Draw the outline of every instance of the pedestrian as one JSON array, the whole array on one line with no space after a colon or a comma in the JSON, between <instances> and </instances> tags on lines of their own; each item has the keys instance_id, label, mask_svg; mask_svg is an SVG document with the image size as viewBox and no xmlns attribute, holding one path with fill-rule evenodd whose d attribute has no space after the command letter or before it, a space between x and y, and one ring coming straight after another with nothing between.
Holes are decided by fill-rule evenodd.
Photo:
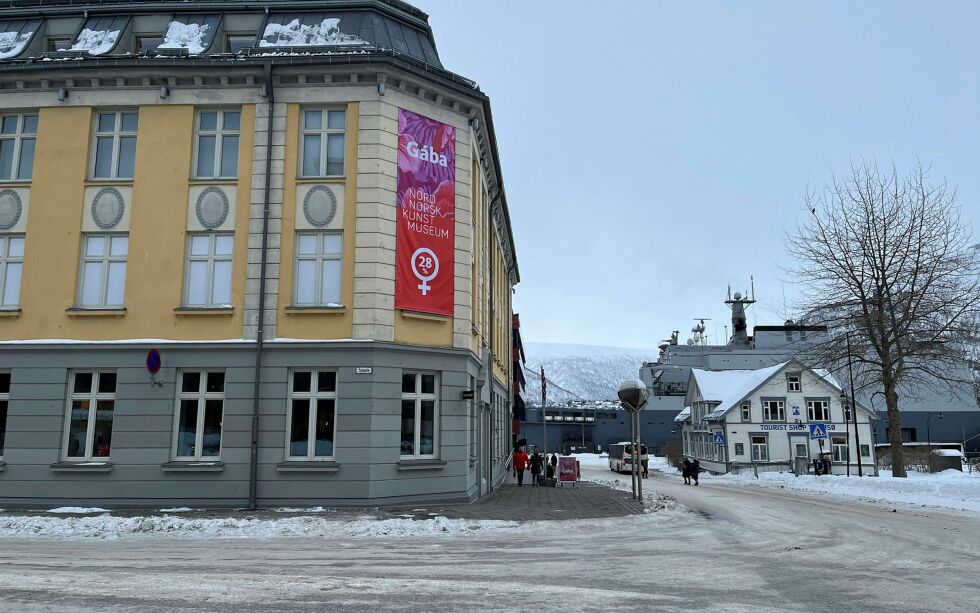
<instances>
[{"instance_id":1,"label":"pedestrian","mask_svg":"<svg viewBox=\"0 0 980 613\"><path fill-rule=\"evenodd\" d=\"M519 487L522 487L524 476L524 472L528 463L528 454L525 452L523 447L519 447L514 453L513 458L513 464Z\"/></svg>"},{"instance_id":2,"label":"pedestrian","mask_svg":"<svg viewBox=\"0 0 980 613\"><path fill-rule=\"evenodd\" d=\"M700 466L699 460L695 458L691 466L691 476L694 481L694 485L697 487L699 478Z\"/></svg>"},{"instance_id":3,"label":"pedestrian","mask_svg":"<svg viewBox=\"0 0 980 613\"><path fill-rule=\"evenodd\" d=\"M554 479L557 465L557 456L553 453L547 463L546 470L546 478L549 480Z\"/></svg>"},{"instance_id":4,"label":"pedestrian","mask_svg":"<svg viewBox=\"0 0 980 613\"><path fill-rule=\"evenodd\" d=\"M533 487L538 485L538 479L541 474L544 461L542 456L535 450L529 461Z\"/></svg>"},{"instance_id":5,"label":"pedestrian","mask_svg":"<svg viewBox=\"0 0 980 613\"><path fill-rule=\"evenodd\" d=\"M685 485L691 485L691 470L692 464L688 458L684 458L683 461L682 475L683 475Z\"/></svg>"},{"instance_id":6,"label":"pedestrian","mask_svg":"<svg viewBox=\"0 0 980 613\"><path fill-rule=\"evenodd\" d=\"M642 478L648 478L648 468L649 458L645 456L641 458L642 474Z\"/></svg>"}]
</instances>

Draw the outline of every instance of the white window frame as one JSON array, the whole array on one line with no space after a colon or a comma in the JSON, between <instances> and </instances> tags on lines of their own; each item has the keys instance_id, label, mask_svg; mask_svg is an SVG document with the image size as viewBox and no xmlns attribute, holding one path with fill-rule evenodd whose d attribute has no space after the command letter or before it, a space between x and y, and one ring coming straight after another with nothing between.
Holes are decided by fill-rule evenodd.
<instances>
[{"instance_id":1,"label":"white window frame","mask_svg":"<svg viewBox=\"0 0 980 613\"><path fill-rule=\"evenodd\" d=\"M440 382L440 376L438 372L426 371L404 370L403 375L411 374L415 375L415 392L411 393L402 391L400 400L414 400L415 410L414 427L414 441L413 454L405 455L400 453L401 459L433 459L439 457L440 422L440 404L439 400ZM422 426L421 428L422 401L433 401L433 454L420 454ZM422 393L421 375L434 375L434 382L433 393L429 394ZM401 404L399 404L399 424L401 421ZM399 425L399 447L401 433Z\"/></svg>"},{"instance_id":2,"label":"white window frame","mask_svg":"<svg viewBox=\"0 0 980 613\"><path fill-rule=\"evenodd\" d=\"M17 239L22 240L22 247L26 245L26 236L23 234L0 234L0 310L16 310L20 304L20 291L23 280L23 263L24 259L23 254L19 256L10 256L10 249L11 241ZM14 290L16 294L16 300L8 300L6 289L7 279L11 265L20 265L20 282Z\"/></svg>"},{"instance_id":3,"label":"white window frame","mask_svg":"<svg viewBox=\"0 0 980 613\"><path fill-rule=\"evenodd\" d=\"M846 464L849 460L849 446L848 439L844 436L831 436L830 440L833 462L836 463Z\"/></svg>"},{"instance_id":4,"label":"white window frame","mask_svg":"<svg viewBox=\"0 0 980 613\"><path fill-rule=\"evenodd\" d=\"M185 308L217 309L228 308L230 304L234 281L234 232L194 232L187 235L184 282L182 303ZM207 282L205 294L206 298L204 303L190 303L191 266L191 262L207 262L206 278ZM215 279L215 262L231 262L228 303L218 303L213 300L213 291ZM192 247L193 237L207 236L209 243L208 255L192 255ZM232 237L232 252L228 254L216 254L217 239L222 236Z\"/></svg>"},{"instance_id":5,"label":"white window frame","mask_svg":"<svg viewBox=\"0 0 980 613\"><path fill-rule=\"evenodd\" d=\"M0 141L13 141L14 145L12 154L11 173L9 178L0 177L0 182L6 183L11 182L27 182L32 180L34 159L36 159L36 139L39 116L37 112L32 113L8 113L0 115L0 122L10 117L17 117L17 125L14 133L0 133ZM35 143L35 149L27 176L21 177L23 161L21 157L24 141L31 141ZM28 117L33 117L35 126L34 132L25 132L25 126Z\"/></svg>"},{"instance_id":6,"label":"white window frame","mask_svg":"<svg viewBox=\"0 0 980 613\"><path fill-rule=\"evenodd\" d=\"M763 434L751 434L750 439L751 457L753 462L769 462L768 445L768 437ZM757 443L755 439L759 439L759 438L763 439L764 443ZM764 454L757 454L757 450L762 450ZM758 455L763 455L764 457L759 458Z\"/></svg>"},{"instance_id":7,"label":"white window frame","mask_svg":"<svg viewBox=\"0 0 980 613\"><path fill-rule=\"evenodd\" d=\"M293 305L304 307L327 306L340 306L343 302L343 254L344 248L342 231L297 231L295 237L295 250L293 292ZM323 269L325 261L340 261L339 293L336 302L332 302L323 298ZM299 295L300 283L304 282L299 273L301 261L315 261L315 276L314 280L315 298L314 302L300 302ZM315 254L300 254L300 244L302 236L315 236L317 246ZM337 253L329 253L324 250L324 238L329 235L340 237L341 242L340 249Z\"/></svg>"},{"instance_id":8,"label":"white window frame","mask_svg":"<svg viewBox=\"0 0 980 613\"><path fill-rule=\"evenodd\" d=\"M828 400L822 399L806 399L808 422L831 422L830 408L830 404ZM822 417L816 417L816 411L818 403L822 406Z\"/></svg>"},{"instance_id":9,"label":"white window frame","mask_svg":"<svg viewBox=\"0 0 980 613\"><path fill-rule=\"evenodd\" d=\"M94 114L93 134L91 146L91 166L89 175L94 180L100 181L107 180L131 181L135 178L120 176L119 169L121 146L121 139L127 137L138 138L139 118L139 109L120 109L118 110L96 110ZM96 176L97 164L98 142L99 138L107 138L112 137L112 150L109 176ZM99 122L101 115L115 114L114 131L99 131ZM137 114L137 130L123 130L123 114ZM133 174L135 175L135 163L136 149L134 146Z\"/></svg>"},{"instance_id":10,"label":"white window frame","mask_svg":"<svg viewBox=\"0 0 980 613\"><path fill-rule=\"evenodd\" d=\"M241 108L206 108L198 108L195 114L195 125L194 152L192 161L193 177L197 179L237 179L239 175L238 170L238 164L241 154L241 125L242 113ZM212 174L199 174L199 165L200 141L202 137L215 137L214 158L212 162ZM238 139L238 155L235 161L235 173L231 175L221 174L225 138L234 137ZM201 129L201 113L217 113L216 129ZM226 113L237 113L239 117L239 129L226 129L225 124Z\"/></svg>"},{"instance_id":11,"label":"white window frame","mask_svg":"<svg viewBox=\"0 0 980 613\"><path fill-rule=\"evenodd\" d=\"M114 309L123 308L125 304L125 283L128 272L128 233L92 232L94 233L82 233L82 240L76 304L79 308L92 309ZM84 304L83 299L86 282L85 272L87 263L100 263L100 277L99 281L100 297L97 304ZM108 302L109 284L109 270L112 263L118 264L122 263L124 268L122 294L122 300L117 304ZM94 238L100 238L106 241L102 256L86 256L88 241ZM116 238L125 238L127 242L126 254L113 256L111 252L112 240Z\"/></svg>"},{"instance_id":12,"label":"white window frame","mask_svg":"<svg viewBox=\"0 0 980 613\"><path fill-rule=\"evenodd\" d=\"M800 392L802 388L802 375L799 373L792 373L786 375L787 387L787 392Z\"/></svg>"},{"instance_id":13,"label":"white window frame","mask_svg":"<svg viewBox=\"0 0 980 613\"><path fill-rule=\"evenodd\" d=\"M743 422L751 422L751 406L748 402L741 405L741 418Z\"/></svg>"},{"instance_id":14,"label":"white window frame","mask_svg":"<svg viewBox=\"0 0 980 613\"><path fill-rule=\"evenodd\" d=\"M762 401L763 409L763 422L785 422L785 400L777 399L765 399ZM775 406L775 417L773 417L772 409L774 404Z\"/></svg>"},{"instance_id":15,"label":"white window frame","mask_svg":"<svg viewBox=\"0 0 980 613\"><path fill-rule=\"evenodd\" d=\"M5 445L5 441L7 430L7 421L9 417L9 403L10 399L9 386L12 382L12 372L9 370L0 370L0 375L6 375L8 379L8 386L7 391L0 390L0 403L5 403L4 411L0 416L0 461L3 460Z\"/></svg>"},{"instance_id":16,"label":"white window frame","mask_svg":"<svg viewBox=\"0 0 980 613\"><path fill-rule=\"evenodd\" d=\"M94 455L98 402L111 400L113 404L113 414L115 414L116 392L119 383L117 371L109 369L101 370L80 369L70 371L62 447L62 459L67 462L110 461L111 455L111 439L110 443L109 456L98 456ZM85 441L84 440L85 452L82 456L69 456L69 443L71 435L72 405L75 400L89 400L88 417ZM74 392L75 380L78 374L92 374L92 385L89 393L79 392ZM116 387L112 393L98 393L100 379L103 374L111 374L116 375Z\"/></svg>"},{"instance_id":17,"label":"white window frame","mask_svg":"<svg viewBox=\"0 0 980 613\"><path fill-rule=\"evenodd\" d=\"M300 108L299 127L300 131L299 144L299 177L305 178L346 177L347 161L346 150L348 142L347 135L348 119L348 109L344 107L324 107L313 106ZM339 135L343 135L344 147L344 157L342 161L342 171L338 174L328 174L328 163L327 156L329 135ZM305 137L309 135L320 135L320 164L317 174L305 174ZM322 113L320 129L306 129L305 124L305 117L307 112L318 112ZM331 112L344 112L344 128L328 128L329 114Z\"/></svg>"},{"instance_id":18,"label":"white window frame","mask_svg":"<svg viewBox=\"0 0 980 613\"><path fill-rule=\"evenodd\" d=\"M227 371L220 369L191 369L178 369L176 381L176 398L171 456L175 462L189 461L206 462L215 462L220 461L225 440L223 423L225 415L225 396L227 389ZM220 400L222 404L221 432L218 456L202 456L203 447L204 427L207 400ZM181 404L183 400L197 400L197 406L195 432L194 455L178 456L180 428ZM221 373L225 375L222 392L207 392L207 378L209 373ZM183 376L188 373L200 373L199 389L195 392L183 392Z\"/></svg>"},{"instance_id":19,"label":"white window frame","mask_svg":"<svg viewBox=\"0 0 980 613\"><path fill-rule=\"evenodd\" d=\"M298 368L289 371L286 413L285 461L333 461L336 456L338 403L339 378L337 370L332 369L307 368ZM294 399L303 399L309 401L309 409L307 454L303 456L297 456L291 455L291 438ZM316 426L319 409L317 401L323 399L334 400L333 413L332 454L328 456L316 456ZM311 372L310 392L294 392L294 377L297 372ZM317 390L319 377L324 373L332 373L335 378L335 390L331 392L321 392Z\"/></svg>"}]
</instances>

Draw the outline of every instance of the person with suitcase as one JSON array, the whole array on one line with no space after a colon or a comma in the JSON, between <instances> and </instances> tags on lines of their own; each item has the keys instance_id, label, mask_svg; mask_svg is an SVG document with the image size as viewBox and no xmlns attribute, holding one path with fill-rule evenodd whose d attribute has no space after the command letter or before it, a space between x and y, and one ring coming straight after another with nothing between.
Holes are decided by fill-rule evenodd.
<instances>
[{"instance_id":1,"label":"person with suitcase","mask_svg":"<svg viewBox=\"0 0 980 613\"><path fill-rule=\"evenodd\" d=\"M542 471L544 461L542 456L541 456L536 449L530 459L530 470L532 477L532 486L539 486L539 481Z\"/></svg>"}]
</instances>

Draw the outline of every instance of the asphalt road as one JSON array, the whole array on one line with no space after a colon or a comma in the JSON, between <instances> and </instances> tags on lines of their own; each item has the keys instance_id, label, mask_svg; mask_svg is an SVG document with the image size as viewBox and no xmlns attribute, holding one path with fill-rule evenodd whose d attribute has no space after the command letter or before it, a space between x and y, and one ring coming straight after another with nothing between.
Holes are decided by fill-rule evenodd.
<instances>
[{"instance_id":1,"label":"asphalt road","mask_svg":"<svg viewBox=\"0 0 980 613\"><path fill-rule=\"evenodd\" d=\"M657 477L645 481L646 489L673 496L689 509L614 520L540 523L540 529L520 534L501 532L448 537L240 540L191 540L129 537L116 540L0 540L0 611L310 611L808 611L977 611L980 607L980 520L974 516L769 490L719 485L683 486L678 479ZM587 475L608 479L613 475L590 466Z\"/></svg>"}]
</instances>

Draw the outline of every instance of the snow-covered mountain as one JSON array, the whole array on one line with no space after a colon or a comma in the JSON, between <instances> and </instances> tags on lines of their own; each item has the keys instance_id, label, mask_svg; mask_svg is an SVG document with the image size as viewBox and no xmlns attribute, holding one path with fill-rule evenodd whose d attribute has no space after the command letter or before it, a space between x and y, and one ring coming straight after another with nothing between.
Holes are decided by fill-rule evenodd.
<instances>
[{"instance_id":1,"label":"snow-covered mountain","mask_svg":"<svg viewBox=\"0 0 980 613\"><path fill-rule=\"evenodd\" d=\"M623 380L637 377L641 363L655 359L659 353L655 350L635 349L589 345L526 342L525 349L528 370L525 374L527 381L526 398L529 404L540 404L540 367L544 367L546 376L549 381L548 392L548 403L563 403L575 400L616 400L618 389Z\"/></svg>"}]
</instances>

